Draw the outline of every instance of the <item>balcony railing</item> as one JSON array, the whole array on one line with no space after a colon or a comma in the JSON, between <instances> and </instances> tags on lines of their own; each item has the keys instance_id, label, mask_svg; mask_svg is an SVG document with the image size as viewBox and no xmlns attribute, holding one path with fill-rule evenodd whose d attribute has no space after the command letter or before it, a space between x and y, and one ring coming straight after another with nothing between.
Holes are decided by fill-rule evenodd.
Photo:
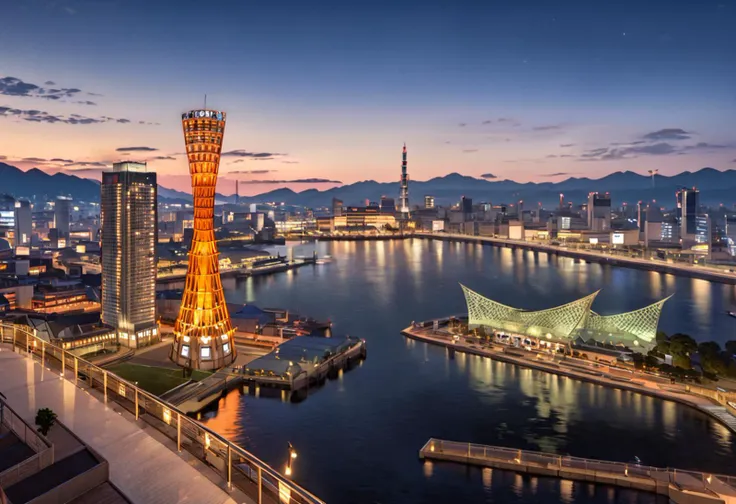
<instances>
[{"instance_id":1,"label":"balcony railing","mask_svg":"<svg viewBox=\"0 0 736 504\"><path fill-rule=\"evenodd\" d=\"M104 401L113 401L121 405L138 419L142 419L176 442L179 451L185 449L214 468L230 487L234 486L252 498L259 504L325 504L323 501L284 476L249 452L188 416L174 406L114 374L38 337L32 328L0 321L0 342L11 344L14 350L33 360L40 361L44 366L59 371L61 376L79 386L85 386L101 391Z\"/></svg>"}]
</instances>

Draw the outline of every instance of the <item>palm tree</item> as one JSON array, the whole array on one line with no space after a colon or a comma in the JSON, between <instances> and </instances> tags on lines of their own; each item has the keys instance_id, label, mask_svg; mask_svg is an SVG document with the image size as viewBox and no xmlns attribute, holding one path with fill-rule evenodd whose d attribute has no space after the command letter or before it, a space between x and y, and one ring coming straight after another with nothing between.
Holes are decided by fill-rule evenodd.
<instances>
[{"instance_id":1,"label":"palm tree","mask_svg":"<svg viewBox=\"0 0 736 504\"><path fill-rule=\"evenodd\" d=\"M38 425L38 430L42 435L46 436L51 428L56 422L57 414L53 412L50 408L43 408L38 410L35 420L36 425Z\"/></svg>"}]
</instances>

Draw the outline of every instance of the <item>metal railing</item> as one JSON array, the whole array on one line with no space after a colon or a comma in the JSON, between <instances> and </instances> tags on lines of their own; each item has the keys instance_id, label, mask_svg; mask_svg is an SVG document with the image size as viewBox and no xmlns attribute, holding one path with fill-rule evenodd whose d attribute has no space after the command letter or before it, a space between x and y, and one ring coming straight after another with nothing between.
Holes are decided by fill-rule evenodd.
<instances>
[{"instance_id":1,"label":"metal railing","mask_svg":"<svg viewBox=\"0 0 736 504\"><path fill-rule=\"evenodd\" d=\"M57 369L63 377L79 386L85 386L102 391L102 401L114 401L135 415L136 419L142 419L176 442L178 450L186 449L215 469L230 487L234 486L253 498L259 504L270 503L293 504L325 504L322 500L287 478L246 450L188 416L174 406L114 374L38 337L33 329L27 326L10 324L0 321L0 342L12 344L14 350L34 360L39 360L43 365ZM73 372L72 379L66 372Z\"/></svg>"},{"instance_id":2,"label":"metal railing","mask_svg":"<svg viewBox=\"0 0 736 504\"><path fill-rule=\"evenodd\" d=\"M1 419L1 424L16 436L24 444L35 453L28 458L0 473L0 488L6 488L54 463L54 447L49 441L37 433L35 429L14 411L4 400L0 397Z\"/></svg>"},{"instance_id":3,"label":"metal railing","mask_svg":"<svg viewBox=\"0 0 736 504\"><path fill-rule=\"evenodd\" d=\"M421 448L420 453L431 458L433 453L451 455L479 460L496 461L522 465L541 466L566 470L589 471L627 477L641 477L667 481L684 489L705 492L713 481L717 480L736 489L736 476L724 475L694 471L648 466L637 463L626 463L557 455L539 452L469 443L449 441L432 438Z\"/></svg>"}]
</instances>

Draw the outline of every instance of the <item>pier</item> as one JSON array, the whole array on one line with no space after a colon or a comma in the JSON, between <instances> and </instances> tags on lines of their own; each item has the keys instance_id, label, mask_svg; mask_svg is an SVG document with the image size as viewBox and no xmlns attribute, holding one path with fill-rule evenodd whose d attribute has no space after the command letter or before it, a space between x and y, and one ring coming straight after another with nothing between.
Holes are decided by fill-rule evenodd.
<instances>
[{"instance_id":1,"label":"pier","mask_svg":"<svg viewBox=\"0 0 736 504\"><path fill-rule=\"evenodd\" d=\"M655 493L669 497L674 504L736 504L736 477L675 469L646 466L636 463L624 463L555 455L546 453L484 445L449 441L431 438L419 451L419 458L425 460L448 461L533 475L551 477L602 484Z\"/></svg>"},{"instance_id":2,"label":"pier","mask_svg":"<svg viewBox=\"0 0 736 504\"><path fill-rule=\"evenodd\" d=\"M227 367L200 381L187 383L162 395L162 399L174 405L187 414L196 414L215 402L230 390L243 386L248 388L248 393L258 396L262 389L271 389L283 394L302 394L312 386L323 382L327 377L349 368L353 361L366 358L367 353L365 341L357 338L331 338L312 336L299 336L284 342L271 352L254 360L242 367Z\"/></svg>"}]
</instances>

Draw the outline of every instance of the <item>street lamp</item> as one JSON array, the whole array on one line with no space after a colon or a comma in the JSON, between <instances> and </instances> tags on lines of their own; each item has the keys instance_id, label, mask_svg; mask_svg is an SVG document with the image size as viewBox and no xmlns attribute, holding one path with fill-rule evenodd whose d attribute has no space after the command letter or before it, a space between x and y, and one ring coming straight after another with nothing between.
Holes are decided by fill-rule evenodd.
<instances>
[{"instance_id":1,"label":"street lamp","mask_svg":"<svg viewBox=\"0 0 736 504\"><path fill-rule=\"evenodd\" d=\"M286 476L291 476L292 472L292 460L296 459L297 457L297 453L292 444L289 441L288 446L288 452L289 454L285 471Z\"/></svg>"}]
</instances>

